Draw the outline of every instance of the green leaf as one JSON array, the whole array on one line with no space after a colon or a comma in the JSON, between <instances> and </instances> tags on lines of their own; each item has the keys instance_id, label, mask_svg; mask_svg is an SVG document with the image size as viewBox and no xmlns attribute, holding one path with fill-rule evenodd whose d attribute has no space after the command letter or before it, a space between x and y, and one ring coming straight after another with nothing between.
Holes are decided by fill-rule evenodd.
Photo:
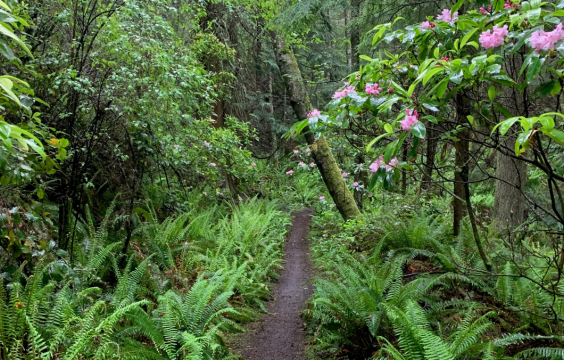
<instances>
[{"instance_id":1,"label":"green leaf","mask_svg":"<svg viewBox=\"0 0 564 360\"><path fill-rule=\"evenodd\" d=\"M424 139L426 134L426 129L423 123L421 122L417 122L417 123L413 125L410 131L415 137L422 139Z\"/></svg>"},{"instance_id":2,"label":"green leaf","mask_svg":"<svg viewBox=\"0 0 564 360\"><path fill-rule=\"evenodd\" d=\"M438 67L433 67L427 70L424 75L422 79L423 79L423 85L427 85L425 84L435 75L440 72L444 71L444 67L442 66L436 66Z\"/></svg>"},{"instance_id":3,"label":"green leaf","mask_svg":"<svg viewBox=\"0 0 564 360\"><path fill-rule=\"evenodd\" d=\"M496 90L494 86L491 86L488 90L488 96L491 101L493 101L495 98Z\"/></svg>"},{"instance_id":4,"label":"green leaf","mask_svg":"<svg viewBox=\"0 0 564 360\"><path fill-rule=\"evenodd\" d=\"M462 39L461 41L460 48L461 49L465 46L468 41L477 30L479 30L479 28L477 27L467 33Z\"/></svg>"},{"instance_id":5,"label":"green leaf","mask_svg":"<svg viewBox=\"0 0 564 360\"><path fill-rule=\"evenodd\" d=\"M463 4L465 0L458 0L456 4L451 8L451 14L455 12L460 9L460 8Z\"/></svg>"},{"instance_id":6,"label":"green leaf","mask_svg":"<svg viewBox=\"0 0 564 360\"><path fill-rule=\"evenodd\" d=\"M4 91L6 95L19 105L21 106L20 100L19 99L11 90L13 86L13 84L11 80L4 78L0 78L0 87Z\"/></svg>"},{"instance_id":7,"label":"green leaf","mask_svg":"<svg viewBox=\"0 0 564 360\"><path fill-rule=\"evenodd\" d=\"M533 56L527 70L527 82L531 82L536 75L540 72L544 59L541 60L538 56Z\"/></svg>"},{"instance_id":8,"label":"green leaf","mask_svg":"<svg viewBox=\"0 0 564 360\"><path fill-rule=\"evenodd\" d=\"M44 190L42 188L38 188L37 191L37 196L40 200L44 198L45 194Z\"/></svg>"},{"instance_id":9,"label":"green leaf","mask_svg":"<svg viewBox=\"0 0 564 360\"><path fill-rule=\"evenodd\" d=\"M520 120L523 117L514 117L506 120L498 124L491 130L493 134L498 127L500 128L500 134L504 136L507 132L515 122Z\"/></svg>"},{"instance_id":10,"label":"green leaf","mask_svg":"<svg viewBox=\"0 0 564 360\"><path fill-rule=\"evenodd\" d=\"M389 162L396 152L396 147L398 143L399 140L396 140L386 146L384 153L384 161L385 163L389 163Z\"/></svg>"},{"instance_id":11,"label":"green leaf","mask_svg":"<svg viewBox=\"0 0 564 360\"><path fill-rule=\"evenodd\" d=\"M384 128L386 132L391 134L392 132L393 134L393 129L391 125L388 123L387 122L384 126Z\"/></svg>"},{"instance_id":12,"label":"green leaf","mask_svg":"<svg viewBox=\"0 0 564 360\"><path fill-rule=\"evenodd\" d=\"M369 57L365 55L359 55L359 58L367 61L372 62L372 58Z\"/></svg>"},{"instance_id":13,"label":"green leaf","mask_svg":"<svg viewBox=\"0 0 564 360\"><path fill-rule=\"evenodd\" d=\"M555 125L554 120L552 117L546 116L541 116L539 119L540 123L543 125L542 130L544 133L549 132L553 129Z\"/></svg>"},{"instance_id":14,"label":"green leaf","mask_svg":"<svg viewBox=\"0 0 564 360\"><path fill-rule=\"evenodd\" d=\"M474 120L473 116L469 115L467 117L469 123L472 124L473 124Z\"/></svg>"},{"instance_id":15,"label":"green leaf","mask_svg":"<svg viewBox=\"0 0 564 360\"><path fill-rule=\"evenodd\" d=\"M373 145L377 143L380 140L385 137L390 135L390 133L386 133L379 136L374 139L368 144L366 148L367 152L369 152Z\"/></svg>"},{"instance_id":16,"label":"green leaf","mask_svg":"<svg viewBox=\"0 0 564 360\"><path fill-rule=\"evenodd\" d=\"M538 9L531 10L526 13L526 16L530 23L530 24L534 26L535 25L538 23L541 13L541 9L540 8L536 8Z\"/></svg>"},{"instance_id":17,"label":"green leaf","mask_svg":"<svg viewBox=\"0 0 564 360\"><path fill-rule=\"evenodd\" d=\"M0 53L10 61L13 61L14 59L14 54L12 50L5 41L1 41L0 39Z\"/></svg>"},{"instance_id":18,"label":"green leaf","mask_svg":"<svg viewBox=\"0 0 564 360\"><path fill-rule=\"evenodd\" d=\"M0 34L2 34L16 41L25 52L31 57L33 57L30 50L29 49L23 42L20 38L15 35L12 31L8 29L0 23Z\"/></svg>"},{"instance_id":19,"label":"green leaf","mask_svg":"<svg viewBox=\"0 0 564 360\"><path fill-rule=\"evenodd\" d=\"M7 186L10 182L10 178L4 175L0 179L0 185L3 186Z\"/></svg>"},{"instance_id":20,"label":"green leaf","mask_svg":"<svg viewBox=\"0 0 564 360\"><path fill-rule=\"evenodd\" d=\"M559 130L554 129L548 134L546 134L550 137L558 143L558 144L563 145L564 145L564 132Z\"/></svg>"}]
</instances>

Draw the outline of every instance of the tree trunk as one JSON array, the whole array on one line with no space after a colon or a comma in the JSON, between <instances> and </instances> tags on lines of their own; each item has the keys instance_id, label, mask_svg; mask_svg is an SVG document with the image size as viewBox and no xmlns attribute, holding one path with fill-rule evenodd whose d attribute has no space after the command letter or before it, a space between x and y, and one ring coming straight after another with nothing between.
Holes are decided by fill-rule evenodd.
<instances>
[{"instance_id":1,"label":"tree trunk","mask_svg":"<svg viewBox=\"0 0 564 360\"><path fill-rule=\"evenodd\" d=\"M342 217L346 220L353 218L361 214L351 193L348 189L326 139L322 135L317 139L307 126L304 130L306 140L310 146L311 152L315 162L321 174L325 184ZM307 118L307 114L311 109L310 101L301 74L297 61L293 52L286 44L283 38L275 32L272 32L272 36L278 65L288 91L289 99L298 121L303 120Z\"/></svg>"},{"instance_id":2,"label":"tree trunk","mask_svg":"<svg viewBox=\"0 0 564 360\"><path fill-rule=\"evenodd\" d=\"M350 31L350 36L351 58L351 68L352 72L359 71L359 58L358 47L360 43L360 34L359 30L358 25L355 20L359 18L360 14L360 10L361 0L351 0L351 17L353 21Z\"/></svg>"},{"instance_id":3,"label":"tree trunk","mask_svg":"<svg viewBox=\"0 0 564 360\"><path fill-rule=\"evenodd\" d=\"M356 203L359 209L362 210L363 206L363 191L356 187L353 191L353 195ZM358 172L354 174L354 181L360 183L366 186L366 173L363 168L359 168ZM364 164L364 157L360 150L355 159L355 164Z\"/></svg>"},{"instance_id":4,"label":"tree trunk","mask_svg":"<svg viewBox=\"0 0 564 360\"><path fill-rule=\"evenodd\" d=\"M469 152L468 130L462 130L457 133L457 140L455 143L455 164L454 187L453 208L453 232L454 236L458 236L460 232L460 224L465 214L465 209L464 202L465 196L464 183L469 177L467 164ZM456 96L457 112L457 123L460 125L464 125L467 121L466 117L469 113L464 96L460 94Z\"/></svg>"},{"instance_id":5,"label":"tree trunk","mask_svg":"<svg viewBox=\"0 0 564 360\"><path fill-rule=\"evenodd\" d=\"M527 166L525 162L510 157L505 155L501 152L497 152L497 158L496 177L500 180L496 180L494 208L494 227L499 231L521 225L525 220L525 210L526 201L523 193L527 179ZM510 138L505 145L511 149L513 145L514 139Z\"/></svg>"},{"instance_id":6,"label":"tree trunk","mask_svg":"<svg viewBox=\"0 0 564 360\"><path fill-rule=\"evenodd\" d=\"M427 129L427 135L428 133L427 141L426 158L425 165L423 169L423 177L422 188L428 191L432 189L432 176L434 165L435 158L437 150L437 144L438 142L436 137L437 133L431 125Z\"/></svg>"}]
</instances>

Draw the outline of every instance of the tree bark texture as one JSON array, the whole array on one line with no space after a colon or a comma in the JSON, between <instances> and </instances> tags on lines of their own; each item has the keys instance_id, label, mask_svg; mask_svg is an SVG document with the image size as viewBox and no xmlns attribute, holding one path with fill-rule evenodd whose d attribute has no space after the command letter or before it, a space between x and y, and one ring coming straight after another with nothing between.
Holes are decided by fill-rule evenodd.
<instances>
[{"instance_id":1,"label":"tree bark texture","mask_svg":"<svg viewBox=\"0 0 564 360\"><path fill-rule=\"evenodd\" d=\"M432 189L432 176L436 153L437 153L437 143L438 145L437 136L437 131L431 126L427 126L427 140L425 165L423 168L423 175L422 188L428 191Z\"/></svg>"},{"instance_id":2,"label":"tree bark texture","mask_svg":"<svg viewBox=\"0 0 564 360\"><path fill-rule=\"evenodd\" d=\"M518 160L505 155L498 150L497 154L496 179L495 191L494 210L494 225L496 229L500 231L508 228L517 227L525 221L526 216L526 200L524 196L525 184L527 181L527 164L523 161ZM514 138L510 138L505 145L510 148L513 148Z\"/></svg>"},{"instance_id":3,"label":"tree bark texture","mask_svg":"<svg viewBox=\"0 0 564 360\"><path fill-rule=\"evenodd\" d=\"M457 140L455 143L455 164L454 187L453 208L453 232L454 236L458 236L460 232L460 225L462 220L465 215L465 206L464 202L465 196L464 183L469 177L467 163L469 159L469 153L468 130L464 129L457 133ZM469 113L469 110L466 105L467 102L463 95L457 95L456 99L457 109L457 124L462 126L468 122L466 117Z\"/></svg>"},{"instance_id":4,"label":"tree bark texture","mask_svg":"<svg viewBox=\"0 0 564 360\"><path fill-rule=\"evenodd\" d=\"M361 214L355 202L353 195L348 189L326 139L322 135L317 139L307 126L304 130L306 140L310 146L312 156L320 172L324 182L340 213L345 220L353 218ZM288 91L288 97L298 121L303 120L307 118L307 114L311 109L310 100L299 69L297 61L293 52L286 44L283 38L273 31L274 47L278 65Z\"/></svg>"}]
</instances>

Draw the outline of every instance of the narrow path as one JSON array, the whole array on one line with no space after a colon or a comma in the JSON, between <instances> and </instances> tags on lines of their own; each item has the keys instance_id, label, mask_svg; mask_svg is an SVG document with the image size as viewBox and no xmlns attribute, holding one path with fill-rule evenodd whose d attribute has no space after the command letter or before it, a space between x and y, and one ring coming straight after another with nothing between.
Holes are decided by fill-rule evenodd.
<instances>
[{"instance_id":1,"label":"narrow path","mask_svg":"<svg viewBox=\"0 0 564 360\"><path fill-rule=\"evenodd\" d=\"M300 360L305 358L305 336L300 315L303 304L312 293L311 285L305 283L311 278L311 270L308 245L306 239L311 219L311 209L306 209L293 214L292 228L286 241L286 251L284 267L278 285L273 294L276 299L268 304L269 313L263 320L262 325L257 326L254 333L247 338L243 354L244 360Z\"/></svg>"}]
</instances>

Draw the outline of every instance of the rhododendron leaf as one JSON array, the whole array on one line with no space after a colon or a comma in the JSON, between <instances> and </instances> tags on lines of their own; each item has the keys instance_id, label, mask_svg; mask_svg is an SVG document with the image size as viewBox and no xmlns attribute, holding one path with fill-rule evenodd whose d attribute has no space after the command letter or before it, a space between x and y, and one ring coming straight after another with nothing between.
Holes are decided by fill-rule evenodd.
<instances>
[{"instance_id":1,"label":"rhododendron leaf","mask_svg":"<svg viewBox=\"0 0 564 360\"><path fill-rule=\"evenodd\" d=\"M365 55L359 55L359 58L367 61L372 62L372 58L369 57Z\"/></svg>"},{"instance_id":2,"label":"rhododendron leaf","mask_svg":"<svg viewBox=\"0 0 564 360\"><path fill-rule=\"evenodd\" d=\"M541 59L537 56L533 56L531 59L530 65L528 66L527 75L527 81L531 82L533 79L540 71L544 62L544 59Z\"/></svg>"},{"instance_id":3,"label":"rhododendron leaf","mask_svg":"<svg viewBox=\"0 0 564 360\"><path fill-rule=\"evenodd\" d=\"M559 93L562 89L562 85L561 85L560 81L555 81L554 87L553 88L550 93L551 95L555 95Z\"/></svg>"},{"instance_id":4,"label":"rhododendron leaf","mask_svg":"<svg viewBox=\"0 0 564 360\"><path fill-rule=\"evenodd\" d=\"M379 27L380 27L379 31L374 35L372 43L373 46L377 44L381 39L383 35L390 25L389 23L387 24L385 24L377 26L375 29Z\"/></svg>"},{"instance_id":5,"label":"rhododendron leaf","mask_svg":"<svg viewBox=\"0 0 564 360\"><path fill-rule=\"evenodd\" d=\"M531 10L526 13L526 16L531 25L536 25L538 22L541 14L541 10L540 8L536 8L538 9Z\"/></svg>"},{"instance_id":6,"label":"rhododendron leaf","mask_svg":"<svg viewBox=\"0 0 564 360\"><path fill-rule=\"evenodd\" d=\"M420 142L420 139L417 137L415 137L413 142L413 146L408 156L409 160L416 158L417 154L418 147Z\"/></svg>"},{"instance_id":7,"label":"rhododendron leaf","mask_svg":"<svg viewBox=\"0 0 564 360\"><path fill-rule=\"evenodd\" d=\"M440 110L436 107L438 104L439 103L431 102L426 102L422 104L424 107L434 112L438 112Z\"/></svg>"},{"instance_id":8,"label":"rhododendron leaf","mask_svg":"<svg viewBox=\"0 0 564 360\"><path fill-rule=\"evenodd\" d=\"M482 68L486 65L487 61L487 55L482 55L472 59L471 63L475 65L480 68Z\"/></svg>"},{"instance_id":9,"label":"rhododendron leaf","mask_svg":"<svg viewBox=\"0 0 564 360\"><path fill-rule=\"evenodd\" d=\"M499 73L501 69L501 65L497 64L492 64L494 65L491 65L486 68L486 72L489 74L497 74Z\"/></svg>"},{"instance_id":10,"label":"rhododendron leaf","mask_svg":"<svg viewBox=\"0 0 564 360\"><path fill-rule=\"evenodd\" d=\"M392 96L391 98L386 101L381 105L379 107L380 110L384 110L389 108L401 99L397 96Z\"/></svg>"},{"instance_id":11,"label":"rhododendron leaf","mask_svg":"<svg viewBox=\"0 0 564 360\"><path fill-rule=\"evenodd\" d=\"M461 49L465 46L468 41L477 30L479 30L479 28L477 27L470 31L462 38L460 46Z\"/></svg>"},{"instance_id":12,"label":"rhododendron leaf","mask_svg":"<svg viewBox=\"0 0 564 360\"><path fill-rule=\"evenodd\" d=\"M544 131L542 132L549 132L553 129L555 125L554 120L552 117L546 116L541 116L539 119L540 122L543 126L542 130Z\"/></svg>"},{"instance_id":13,"label":"rhododendron leaf","mask_svg":"<svg viewBox=\"0 0 564 360\"><path fill-rule=\"evenodd\" d=\"M384 154L384 162L388 164L395 153L395 151L396 147L399 141L399 139L396 140L386 146Z\"/></svg>"},{"instance_id":14,"label":"rhododendron leaf","mask_svg":"<svg viewBox=\"0 0 564 360\"><path fill-rule=\"evenodd\" d=\"M491 130L493 134L498 127L500 128L499 130L501 135L505 135L507 132L515 122L521 119L521 117L514 117L506 120L498 124Z\"/></svg>"},{"instance_id":15,"label":"rhododendron leaf","mask_svg":"<svg viewBox=\"0 0 564 360\"><path fill-rule=\"evenodd\" d=\"M412 134L416 137L421 138L419 139L424 139L424 138L426 134L426 129L423 123L421 122L417 122L419 123L414 124L410 130Z\"/></svg>"},{"instance_id":16,"label":"rhododendron leaf","mask_svg":"<svg viewBox=\"0 0 564 360\"><path fill-rule=\"evenodd\" d=\"M504 9L505 1L506 0L495 0L493 6L493 10L495 11L499 11L503 9Z\"/></svg>"},{"instance_id":17,"label":"rhododendron leaf","mask_svg":"<svg viewBox=\"0 0 564 360\"><path fill-rule=\"evenodd\" d=\"M564 16L564 10L558 10L554 12L550 15L553 16ZM544 20L546 21L546 16Z\"/></svg>"},{"instance_id":18,"label":"rhododendron leaf","mask_svg":"<svg viewBox=\"0 0 564 360\"><path fill-rule=\"evenodd\" d=\"M513 116L506 108L501 105L497 104L496 106L499 111L507 118L511 118Z\"/></svg>"},{"instance_id":19,"label":"rhododendron leaf","mask_svg":"<svg viewBox=\"0 0 564 360\"><path fill-rule=\"evenodd\" d=\"M388 123L387 122L384 126L384 130L388 133L393 133L393 129L391 125Z\"/></svg>"},{"instance_id":20,"label":"rhododendron leaf","mask_svg":"<svg viewBox=\"0 0 564 360\"><path fill-rule=\"evenodd\" d=\"M550 137L559 144L562 145L564 145L564 132L559 130L554 129L547 135Z\"/></svg>"},{"instance_id":21,"label":"rhododendron leaf","mask_svg":"<svg viewBox=\"0 0 564 360\"><path fill-rule=\"evenodd\" d=\"M439 47L436 47L434 51L434 55L435 59L439 59L440 51Z\"/></svg>"},{"instance_id":22,"label":"rhododendron leaf","mask_svg":"<svg viewBox=\"0 0 564 360\"><path fill-rule=\"evenodd\" d=\"M495 99L496 91L494 86L491 86L488 90L488 96L491 101L493 101Z\"/></svg>"},{"instance_id":23,"label":"rhododendron leaf","mask_svg":"<svg viewBox=\"0 0 564 360\"><path fill-rule=\"evenodd\" d=\"M427 116L422 117L422 119L425 119L434 124L438 124L438 119L436 117L429 115L425 115Z\"/></svg>"},{"instance_id":24,"label":"rhododendron leaf","mask_svg":"<svg viewBox=\"0 0 564 360\"><path fill-rule=\"evenodd\" d=\"M423 85L427 85L426 84L432 77L440 72L442 72L444 71L444 67L442 66L437 66L439 67L434 67L426 71L426 73L423 78Z\"/></svg>"},{"instance_id":25,"label":"rhododendron leaf","mask_svg":"<svg viewBox=\"0 0 564 360\"><path fill-rule=\"evenodd\" d=\"M392 87L399 93L404 96L409 97L408 92L407 92L398 84L394 81L392 79L391 83Z\"/></svg>"},{"instance_id":26,"label":"rhododendron leaf","mask_svg":"<svg viewBox=\"0 0 564 360\"><path fill-rule=\"evenodd\" d=\"M460 8L463 4L465 0L458 0L456 4L451 8L451 14L454 14L457 10L461 9Z\"/></svg>"},{"instance_id":27,"label":"rhododendron leaf","mask_svg":"<svg viewBox=\"0 0 564 360\"><path fill-rule=\"evenodd\" d=\"M370 153L371 148L380 140L385 137L390 135L390 133L385 133L381 135L372 140L367 146L366 148L368 153L369 151Z\"/></svg>"}]
</instances>

